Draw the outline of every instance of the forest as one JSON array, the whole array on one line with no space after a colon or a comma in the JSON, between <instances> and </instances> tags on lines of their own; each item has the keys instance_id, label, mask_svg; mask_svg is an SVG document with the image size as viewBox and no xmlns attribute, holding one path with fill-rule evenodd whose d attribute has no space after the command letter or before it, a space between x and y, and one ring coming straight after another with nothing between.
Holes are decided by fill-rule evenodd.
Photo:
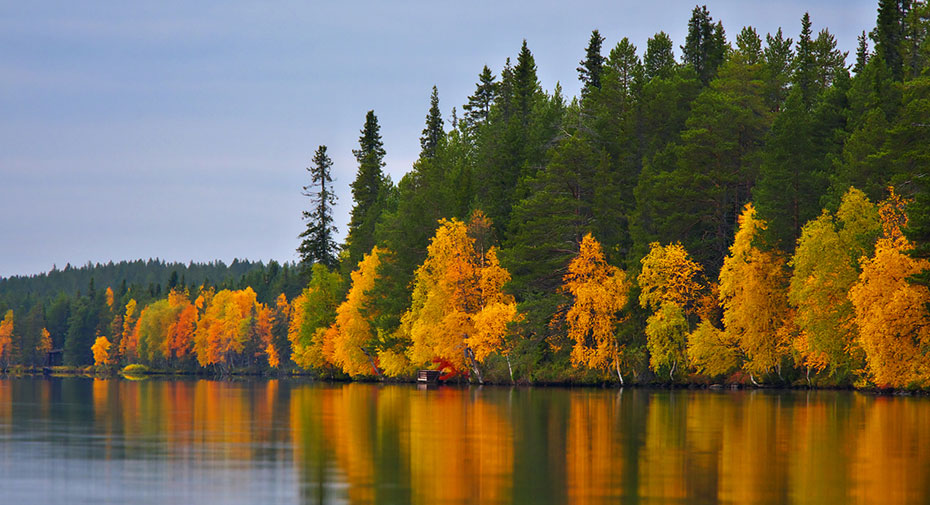
<instances>
[{"instance_id":1,"label":"forest","mask_svg":"<svg viewBox=\"0 0 930 505\"><path fill-rule=\"evenodd\" d=\"M816 32L806 12L790 37L781 30L764 35L744 26L732 38L704 6L694 7L682 45L658 31L642 51L624 37L609 50L597 29L579 52L580 97L542 89L527 40L498 72L482 67L469 100L443 119L436 87L429 98L419 160L396 184L384 173L386 151L375 111L368 111L360 132L350 220L345 241L337 244L332 211L336 204L326 145L318 147L307 170L305 230L299 238L300 262L168 265L158 261L95 265L0 281L0 369L43 366L52 350L62 349L64 365L106 371L137 363L156 370L196 373L305 373L329 379L412 380L417 369L442 369L445 379L480 383L669 384L738 384L913 389L930 387L930 181L930 5L924 1L880 0L874 28L860 35L855 56L845 54L827 27Z\"/></svg>"}]
</instances>

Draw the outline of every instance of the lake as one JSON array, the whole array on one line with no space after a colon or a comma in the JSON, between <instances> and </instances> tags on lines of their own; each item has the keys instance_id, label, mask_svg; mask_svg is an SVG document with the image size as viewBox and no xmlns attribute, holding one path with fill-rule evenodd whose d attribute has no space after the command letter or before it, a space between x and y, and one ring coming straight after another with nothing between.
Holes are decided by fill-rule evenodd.
<instances>
[{"instance_id":1,"label":"lake","mask_svg":"<svg viewBox=\"0 0 930 505\"><path fill-rule=\"evenodd\" d=\"M930 399L922 397L888 397L842 391L721 391L475 387L419 388L415 385L325 384L293 380L104 380L84 378L0 378L0 504L353 503L480 504L719 503L753 504L930 503Z\"/></svg>"}]
</instances>

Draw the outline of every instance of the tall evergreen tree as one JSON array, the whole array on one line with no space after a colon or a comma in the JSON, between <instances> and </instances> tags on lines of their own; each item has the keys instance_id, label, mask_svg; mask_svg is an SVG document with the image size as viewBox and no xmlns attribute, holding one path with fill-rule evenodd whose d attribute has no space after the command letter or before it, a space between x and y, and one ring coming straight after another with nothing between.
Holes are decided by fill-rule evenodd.
<instances>
[{"instance_id":1,"label":"tall evergreen tree","mask_svg":"<svg viewBox=\"0 0 930 505\"><path fill-rule=\"evenodd\" d=\"M772 112L780 110L787 96L789 83L791 79L791 72L794 55L792 49L792 38L784 38L781 27L773 37L770 33L766 35L766 46L763 52L764 56L764 74L766 102Z\"/></svg>"},{"instance_id":2,"label":"tall evergreen tree","mask_svg":"<svg viewBox=\"0 0 930 505\"><path fill-rule=\"evenodd\" d=\"M890 70L893 78L898 81L902 80L904 73L904 59L903 52L907 30L905 24L906 18L911 5L911 0L878 0L878 14L875 29L871 32L871 37L875 43L875 50L877 55L881 56Z\"/></svg>"},{"instance_id":3,"label":"tall evergreen tree","mask_svg":"<svg viewBox=\"0 0 930 505\"><path fill-rule=\"evenodd\" d=\"M583 98L591 93L591 89L600 89L601 85L601 74L603 66L605 60L601 53L602 44L605 39L600 34L598 30L593 30L586 51L585 59L581 60L577 69L582 86L581 94Z\"/></svg>"},{"instance_id":4,"label":"tall evergreen tree","mask_svg":"<svg viewBox=\"0 0 930 505\"><path fill-rule=\"evenodd\" d=\"M718 66L725 60L727 48L725 33L721 22L714 24L706 5L701 7L695 6L688 24L688 31L685 43L681 48L683 52L682 56L684 63L692 65L697 73L699 78L706 86L715 74Z\"/></svg>"},{"instance_id":5,"label":"tall evergreen tree","mask_svg":"<svg viewBox=\"0 0 930 505\"><path fill-rule=\"evenodd\" d=\"M675 60L672 40L664 31L660 31L647 40L647 46L643 57L644 77L647 82L655 77L668 78L675 65Z\"/></svg>"},{"instance_id":6,"label":"tall evergreen tree","mask_svg":"<svg viewBox=\"0 0 930 505\"><path fill-rule=\"evenodd\" d=\"M426 124L423 130L420 138L421 152L421 157L428 158L433 158L436 154L436 150L444 135L443 123L439 106L439 100L437 87L434 84L430 98L430 107L426 119Z\"/></svg>"},{"instance_id":7,"label":"tall evergreen tree","mask_svg":"<svg viewBox=\"0 0 930 505\"><path fill-rule=\"evenodd\" d=\"M323 264L328 268L333 269L338 263L338 247L334 239L337 229L333 222L333 211L337 198L332 188L331 170L332 166L332 161L327 154L327 149L326 145L320 145L314 155L312 161L313 165L306 170L310 173L311 183L303 187L303 195L309 197L311 202L311 210L303 212L303 218L307 223L307 227L299 236L302 240L298 250L301 268L309 274L310 267L315 263Z\"/></svg>"},{"instance_id":8,"label":"tall evergreen tree","mask_svg":"<svg viewBox=\"0 0 930 505\"><path fill-rule=\"evenodd\" d=\"M468 97L468 103L463 106L465 113L466 121L474 125L481 124L487 120L492 104L494 103L498 93L499 84L490 69L485 65L479 75L479 81L476 85L476 89L473 95Z\"/></svg>"},{"instance_id":9,"label":"tall evergreen tree","mask_svg":"<svg viewBox=\"0 0 930 505\"><path fill-rule=\"evenodd\" d=\"M862 72L866 65L870 56L868 48L866 32L864 30L857 39L858 42L856 54L856 61L852 70L857 75Z\"/></svg>"},{"instance_id":10,"label":"tall evergreen tree","mask_svg":"<svg viewBox=\"0 0 930 505\"><path fill-rule=\"evenodd\" d=\"M354 206L351 212L347 238L348 261L347 270L352 271L364 255L368 253L375 244L374 237L375 227L383 209L389 183L382 171L385 164L383 160L386 153L383 146L378 120L373 111L369 110L359 138L359 148L353 151L359 166L356 178L351 184Z\"/></svg>"}]
</instances>

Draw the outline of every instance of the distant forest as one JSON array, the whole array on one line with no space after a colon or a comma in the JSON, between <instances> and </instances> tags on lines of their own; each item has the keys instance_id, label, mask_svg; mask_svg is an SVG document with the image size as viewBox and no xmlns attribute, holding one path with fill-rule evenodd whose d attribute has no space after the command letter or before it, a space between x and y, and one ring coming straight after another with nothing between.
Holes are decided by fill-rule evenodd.
<instances>
[{"instance_id":1,"label":"distant forest","mask_svg":"<svg viewBox=\"0 0 930 505\"><path fill-rule=\"evenodd\" d=\"M721 383L917 388L930 386L930 192L930 5L923 1L879 1L875 26L861 33L854 56L841 52L828 28L815 32L809 14L801 15L798 26L763 35L746 26L729 36L706 7L695 6L680 45L658 31L641 50L623 37L611 47L596 29L579 53L580 97L542 89L528 41L501 69L481 68L469 100L443 118L437 88L430 95L418 161L396 184L383 172L385 151L375 110L366 112L355 154L358 166L346 243L336 244L330 159L325 144L317 147L307 171L305 229L300 238L298 264L167 265L158 261L98 265L0 281L0 367L39 365L52 348L63 348L65 364L107 370L138 363L157 369L217 373L306 371L321 377L411 377L418 368L442 369L448 379L510 383Z\"/></svg>"}]
</instances>

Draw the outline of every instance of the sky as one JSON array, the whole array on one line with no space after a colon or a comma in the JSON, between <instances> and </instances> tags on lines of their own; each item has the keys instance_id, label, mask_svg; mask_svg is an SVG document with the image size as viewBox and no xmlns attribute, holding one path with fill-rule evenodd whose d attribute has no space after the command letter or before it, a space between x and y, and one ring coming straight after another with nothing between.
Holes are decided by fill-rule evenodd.
<instances>
[{"instance_id":1,"label":"sky","mask_svg":"<svg viewBox=\"0 0 930 505\"><path fill-rule=\"evenodd\" d=\"M645 2L641 0L516 2L475 0L467 2L419 1L268 2L160 0L156 2L90 1L0 1L0 276L31 275L69 264L155 258L171 261L297 260L298 235L305 227L300 212L310 205L300 188L310 181L305 169L318 145L328 145L339 200L334 214L342 238L352 204L349 188L358 167L352 154L368 109L378 116L386 151L386 170L396 183L416 159L432 86L437 85L444 118L468 100L484 64L498 75L507 57L515 58L524 38L534 55L542 88L550 92L558 81L567 97L578 95L577 68L593 28L605 36L604 54L625 36L643 52L647 39L660 30L671 35L679 58L694 1ZM802 13L810 12L815 33L827 27L853 62L857 35L874 27L877 2L854 0L806 1L707 1L712 18L722 21L731 43L742 26L753 26L763 36L782 27L786 36L797 39Z\"/></svg>"}]
</instances>

